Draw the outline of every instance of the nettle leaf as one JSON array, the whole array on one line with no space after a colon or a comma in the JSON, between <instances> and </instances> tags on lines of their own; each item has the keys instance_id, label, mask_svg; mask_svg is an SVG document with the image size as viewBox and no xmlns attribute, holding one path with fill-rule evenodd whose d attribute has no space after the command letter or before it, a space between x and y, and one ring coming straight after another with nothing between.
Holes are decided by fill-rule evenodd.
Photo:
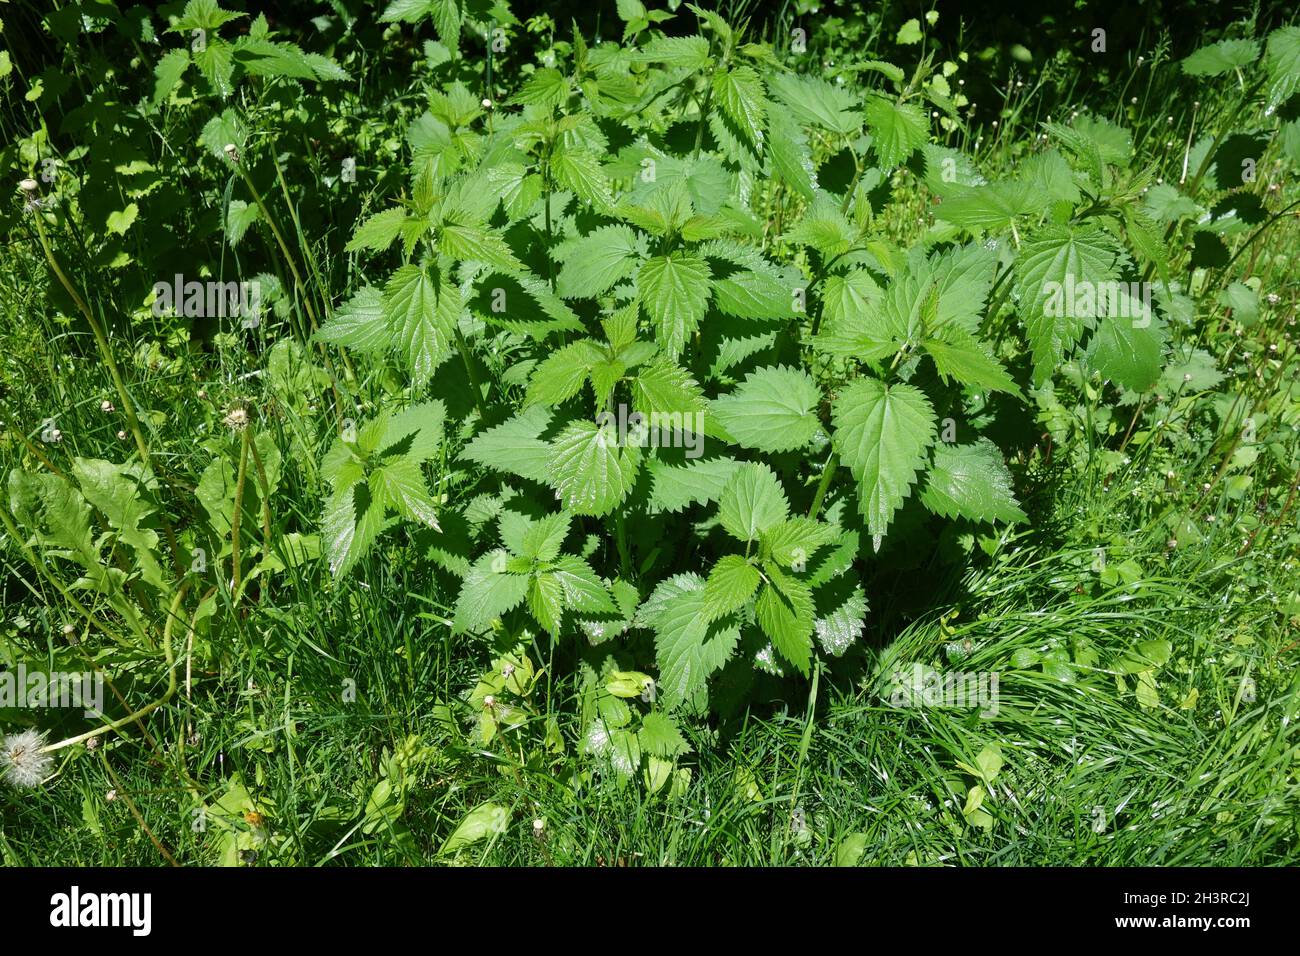
<instances>
[{"instance_id":1,"label":"nettle leaf","mask_svg":"<svg viewBox=\"0 0 1300 956\"><path fill-rule=\"evenodd\" d=\"M392 0L380 16L380 22L398 22L417 23L426 18L432 20L440 41L453 51L458 48L461 24L461 15L456 0Z\"/></svg>"},{"instance_id":2,"label":"nettle leaf","mask_svg":"<svg viewBox=\"0 0 1300 956\"><path fill-rule=\"evenodd\" d=\"M417 382L426 383L434 371L452 354L451 339L462 308L460 290L450 279L426 267L409 265L398 268L384 289L383 308L392 344Z\"/></svg>"},{"instance_id":3,"label":"nettle leaf","mask_svg":"<svg viewBox=\"0 0 1300 956\"><path fill-rule=\"evenodd\" d=\"M755 613L760 626L778 652L805 676L809 674L810 668L815 609L811 591L805 583L769 564L764 569L769 579L763 586L755 605Z\"/></svg>"},{"instance_id":4,"label":"nettle leaf","mask_svg":"<svg viewBox=\"0 0 1300 956\"><path fill-rule=\"evenodd\" d=\"M788 115L798 124L819 126L836 133L847 135L857 132L862 123L862 116L857 110L858 98L851 89L833 84L817 77L788 73L774 75L768 79L768 88L782 103L786 109L773 111L773 116Z\"/></svg>"},{"instance_id":5,"label":"nettle leaf","mask_svg":"<svg viewBox=\"0 0 1300 956\"><path fill-rule=\"evenodd\" d=\"M905 384L887 385L874 379L862 378L850 383L833 402L834 445L859 484L859 505L877 550L895 511L901 506L924 463L925 452L934 439L935 417L930 401L918 388Z\"/></svg>"},{"instance_id":6,"label":"nettle leaf","mask_svg":"<svg viewBox=\"0 0 1300 956\"><path fill-rule=\"evenodd\" d=\"M711 410L727 431L743 446L767 452L791 451L806 445L821 428L817 413L822 394L810 375L801 369L778 366L753 371L731 394L712 401Z\"/></svg>"},{"instance_id":7,"label":"nettle leaf","mask_svg":"<svg viewBox=\"0 0 1300 956\"><path fill-rule=\"evenodd\" d=\"M1020 395L1018 386L993 354L989 346L960 327L952 326L943 330L939 336L925 339L924 347L935 363L936 369L945 380L952 379L977 389L1004 392L1014 395Z\"/></svg>"},{"instance_id":8,"label":"nettle leaf","mask_svg":"<svg viewBox=\"0 0 1300 956\"><path fill-rule=\"evenodd\" d=\"M698 575L689 573L674 576L661 582L637 612L636 620L640 626L653 628L655 635L656 659L658 667L657 699L665 708L672 709L687 702L705 689L708 677L723 666L732 654L739 640L739 628L724 621L709 622L704 615L705 583Z\"/></svg>"},{"instance_id":9,"label":"nettle leaf","mask_svg":"<svg viewBox=\"0 0 1300 956\"><path fill-rule=\"evenodd\" d=\"M383 290L369 286L360 290L334 312L313 337L318 340L345 346L362 353L379 353L389 348L391 340L387 317L384 310Z\"/></svg>"},{"instance_id":10,"label":"nettle leaf","mask_svg":"<svg viewBox=\"0 0 1300 956\"><path fill-rule=\"evenodd\" d=\"M564 589L557 577L549 571L530 575L528 582L527 601L529 612L533 617L546 631L554 636L558 636L562 627L564 611Z\"/></svg>"},{"instance_id":11,"label":"nettle leaf","mask_svg":"<svg viewBox=\"0 0 1300 956\"><path fill-rule=\"evenodd\" d=\"M1018 217L1042 208L1041 198L1045 194L1030 182L1014 180L952 189L935 210L935 217L966 229L989 231L1007 227Z\"/></svg>"},{"instance_id":12,"label":"nettle leaf","mask_svg":"<svg viewBox=\"0 0 1300 956\"><path fill-rule=\"evenodd\" d=\"M713 283L713 296L715 307L724 314L751 320L766 320L786 318L792 314L792 289L774 273L765 270L744 270L717 280Z\"/></svg>"},{"instance_id":13,"label":"nettle leaf","mask_svg":"<svg viewBox=\"0 0 1300 956\"><path fill-rule=\"evenodd\" d=\"M382 251L386 249L401 235L408 219L407 211L401 207L394 207L371 216L359 225L345 248L346 253L361 250Z\"/></svg>"},{"instance_id":14,"label":"nettle leaf","mask_svg":"<svg viewBox=\"0 0 1300 956\"><path fill-rule=\"evenodd\" d=\"M945 517L961 517L982 522L998 521L1021 522L1027 519L1012 491L1011 477L1000 451L988 440L982 438L974 444L956 445L941 443L935 446L933 461L920 501L931 511Z\"/></svg>"},{"instance_id":15,"label":"nettle leaf","mask_svg":"<svg viewBox=\"0 0 1300 956\"><path fill-rule=\"evenodd\" d=\"M531 104L551 108L558 108L567 103L571 90L570 80L555 68L542 68L535 71L511 100L513 104Z\"/></svg>"},{"instance_id":16,"label":"nettle leaf","mask_svg":"<svg viewBox=\"0 0 1300 956\"><path fill-rule=\"evenodd\" d=\"M612 201L610 184L596 155L588 150L567 148L555 151L550 162L550 171L559 185L570 190L581 199L601 209L609 207Z\"/></svg>"},{"instance_id":17,"label":"nettle leaf","mask_svg":"<svg viewBox=\"0 0 1300 956\"><path fill-rule=\"evenodd\" d=\"M837 657L845 653L852 644L859 640L865 628L865 618L868 607L865 596L860 586L855 586L851 594L837 607L829 613L817 618L814 624L814 631L824 653L830 656Z\"/></svg>"},{"instance_id":18,"label":"nettle leaf","mask_svg":"<svg viewBox=\"0 0 1300 956\"><path fill-rule=\"evenodd\" d=\"M233 94L233 79L235 64L232 45L214 38L209 41L204 49L191 53L192 60L215 93L224 99Z\"/></svg>"},{"instance_id":19,"label":"nettle leaf","mask_svg":"<svg viewBox=\"0 0 1300 956\"><path fill-rule=\"evenodd\" d=\"M191 62L188 50L182 48L170 51L160 58L154 69L155 82L154 89L150 102L152 109L156 110L170 95L172 91L176 88Z\"/></svg>"},{"instance_id":20,"label":"nettle leaf","mask_svg":"<svg viewBox=\"0 0 1300 956\"><path fill-rule=\"evenodd\" d=\"M532 560L550 562L558 557L564 540L568 533L572 516L565 512L558 512L530 522L522 532L517 548L512 548L519 556Z\"/></svg>"},{"instance_id":21,"label":"nettle leaf","mask_svg":"<svg viewBox=\"0 0 1300 956\"><path fill-rule=\"evenodd\" d=\"M763 84L757 72L749 66L739 66L715 72L712 81L713 94L725 114L754 146L761 148L763 144L767 104Z\"/></svg>"},{"instance_id":22,"label":"nettle leaf","mask_svg":"<svg viewBox=\"0 0 1300 956\"><path fill-rule=\"evenodd\" d=\"M552 451L551 445L540 437L550 424L551 411L540 405L534 405L509 420L478 435L461 453L461 457L500 471L516 475L544 484L549 480Z\"/></svg>"},{"instance_id":23,"label":"nettle leaf","mask_svg":"<svg viewBox=\"0 0 1300 956\"><path fill-rule=\"evenodd\" d=\"M568 345L551 354L536 367L530 380L525 406L539 404L551 406L557 405L578 394L587 378L591 367L605 358L604 350L594 340L584 339Z\"/></svg>"},{"instance_id":24,"label":"nettle leaf","mask_svg":"<svg viewBox=\"0 0 1300 956\"><path fill-rule=\"evenodd\" d=\"M723 617L743 607L755 593L762 579L759 570L739 555L729 555L720 559L711 570L705 585L703 613L707 620L712 621Z\"/></svg>"},{"instance_id":25,"label":"nettle leaf","mask_svg":"<svg viewBox=\"0 0 1300 956\"><path fill-rule=\"evenodd\" d=\"M782 566L802 572L803 568L816 552L836 538L836 530L832 526L807 517L796 516L773 526L761 535L761 552L765 559L773 560Z\"/></svg>"},{"instance_id":26,"label":"nettle leaf","mask_svg":"<svg viewBox=\"0 0 1300 956\"><path fill-rule=\"evenodd\" d=\"M1032 348L1035 384L1040 384L1048 379L1067 351L1077 343L1085 329L1092 326L1097 318L1096 296L1119 278L1116 270L1117 256L1112 240L1097 227L1047 226L1023 242L1015 267L1020 310Z\"/></svg>"},{"instance_id":27,"label":"nettle leaf","mask_svg":"<svg viewBox=\"0 0 1300 956\"><path fill-rule=\"evenodd\" d=\"M666 423L669 428L679 428L688 432L703 431L697 424L696 413L705 410L706 401L698 384L689 372L664 357L658 357L642 368L634 380L632 394L634 409L648 418L647 425L653 428L656 422Z\"/></svg>"},{"instance_id":28,"label":"nettle leaf","mask_svg":"<svg viewBox=\"0 0 1300 956\"><path fill-rule=\"evenodd\" d=\"M887 170L895 167L926 143L929 133L929 124L925 112L915 105L895 102L887 97L876 94L868 96L864 111L867 125L873 137L873 145L881 168Z\"/></svg>"},{"instance_id":29,"label":"nettle leaf","mask_svg":"<svg viewBox=\"0 0 1300 956\"><path fill-rule=\"evenodd\" d=\"M839 257L850 250L857 238L856 232L839 208L839 204L825 194L819 194L796 225L781 238L793 244L810 246L827 258Z\"/></svg>"},{"instance_id":30,"label":"nettle leaf","mask_svg":"<svg viewBox=\"0 0 1300 956\"><path fill-rule=\"evenodd\" d=\"M242 240L248 229L262 217L257 206L238 200L232 200L227 208L226 225L228 241L231 248L235 248ZM127 212L137 209L135 204L131 204L121 217L126 218ZM113 231L113 217L110 216L109 229ZM127 227L134 221L134 213L132 212Z\"/></svg>"},{"instance_id":31,"label":"nettle leaf","mask_svg":"<svg viewBox=\"0 0 1300 956\"><path fill-rule=\"evenodd\" d=\"M493 621L521 604L529 594L530 575L506 571L509 555L504 549L497 549L481 556L471 567L464 580L456 603L453 622L453 633L472 633L486 630Z\"/></svg>"},{"instance_id":32,"label":"nettle leaf","mask_svg":"<svg viewBox=\"0 0 1300 956\"><path fill-rule=\"evenodd\" d=\"M1153 388L1160 379L1167 329L1153 307L1122 289L1117 295L1121 305L1116 314L1107 314L1089 344L1088 353L1090 364L1106 378L1131 391L1141 393Z\"/></svg>"},{"instance_id":33,"label":"nettle leaf","mask_svg":"<svg viewBox=\"0 0 1300 956\"><path fill-rule=\"evenodd\" d=\"M653 257L645 261L637 275L637 289L643 304L655 325L659 344L669 356L675 357L682 352L688 339L697 330L705 312L710 292L708 266L703 258L684 252L675 252L668 255Z\"/></svg>"},{"instance_id":34,"label":"nettle leaf","mask_svg":"<svg viewBox=\"0 0 1300 956\"><path fill-rule=\"evenodd\" d=\"M609 513L624 499L634 483L641 459L640 449L633 446L619 447L616 430L588 421L574 421L564 428L552 443L547 482L555 488L565 507L576 514L599 516Z\"/></svg>"},{"instance_id":35,"label":"nettle leaf","mask_svg":"<svg viewBox=\"0 0 1300 956\"><path fill-rule=\"evenodd\" d=\"M341 577L368 551L384 527L387 511L438 529L434 503L419 465L435 456L442 442L445 408L439 400L410 407L398 414L384 413L359 428L355 443L344 437L337 438L323 460L322 472L333 488L322 519L326 550L332 573Z\"/></svg>"},{"instance_id":36,"label":"nettle leaf","mask_svg":"<svg viewBox=\"0 0 1300 956\"><path fill-rule=\"evenodd\" d=\"M1251 64L1259 57L1260 45L1256 40L1231 39L1218 42L1201 48L1182 60L1182 68L1184 73L1190 76L1216 76L1231 72Z\"/></svg>"},{"instance_id":37,"label":"nettle leaf","mask_svg":"<svg viewBox=\"0 0 1300 956\"><path fill-rule=\"evenodd\" d=\"M709 61L709 41L703 36L688 36L684 37L654 37L639 51L635 54L635 59L642 62L657 63L676 68L695 70L707 65Z\"/></svg>"},{"instance_id":38,"label":"nettle leaf","mask_svg":"<svg viewBox=\"0 0 1300 956\"><path fill-rule=\"evenodd\" d=\"M638 735L642 749L653 755L667 759L689 753L692 749L682 735L675 722L665 714L658 711L652 711L643 717Z\"/></svg>"},{"instance_id":39,"label":"nettle leaf","mask_svg":"<svg viewBox=\"0 0 1300 956\"><path fill-rule=\"evenodd\" d=\"M557 277L556 286L558 294L565 298L592 298L600 295L635 272L645 252L645 241L631 228L621 225L602 226L584 237L567 244L563 252L563 265Z\"/></svg>"},{"instance_id":40,"label":"nettle leaf","mask_svg":"<svg viewBox=\"0 0 1300 956\"><path fill-rule=\"evenodd\" d=\"M479 262L502 269L511 274L524 271L505 240L498 235L473 223L450 223L444 223L439 232L441 250L455 259L472 262Z\"/></svg>"},{"instance_id":41,"label":"nettle leaf","mask_svg":"<svg viewBox=\"0 0 1300 956\"><path fill-rule=\"evenodd\" d=\"M762 533L787 518L789 507L784 490L776 476L767 465L760 463L744 463L738 466L719 497L719 520L725 529L742 542L757 541Z\"/></svg>"},{"instance_id":42,"label":"nettle leaf","mask_svg":"<svg viewBox=\"0 0 1300 956\"><path fill-rule=\"evenodd\" d=\"M168 32L185 32L195 30L213 31L230 21L248 16L244 13L223 10L215 0L189 0L174 26Z\"/></svg>"},{"instance_id":43,"label":"nettle leaf","mask_svg":"<svg viewBox=\"0 0 1300 956\"><path fill-rule=\"evenodd\" d=\"M740 465L734 458L724 458L690 461L682 465L672 465L656 459L650 462L649 469L652 479L651 508L656 511L678 512L692 504L704 504L717 501Z\"/></svg>"},{"instance_id":44,"label":"nettle leaf","mask_svg":"<svg viewBox=\"0 0 1300 956\"><path fill-rule=\"evenodd\" d=\"M787 185L806 200L813 200L818 184L816 167L813 161L807 136L796 122L783 110L775 110L769 117L770 136L768 142L769 155L774 172Z\"/></svg>"},{"instance_id":45,"label":"nettle leaf","mask_svg":"<svg viewBox=\"0 0 1300 956\"><path fill-rule=\"evenodd\" d=\"M1265 65L1269 80L1267 101L1269 110L1274 109L1292 96L1300 87L1300 27L1286 26L1269 33L1265 56Z\"/></svg>"},{"instance_id":46,"label":"nettle leaf","mask_svg":"<svg viewBox=\"0 0 1300 956\"><path fill-rule=\"evenodd\" d=\"M605 585L587 562L582 558L572 555L564 555L552 562L551 571L563 588L567 606L583 614L616 614L618 610Z\"/></svg>"},{"instance_id":47,"label":"nettle leaf","mask_svg":"<svg viewBox=\"0 0 1300 956\"><path fill-rule=\"evenodd\" d=\"M1073 206L1080 201L1082 194L1073 171L1062 154L1053 148L1030 156L1022 164L1019 177L1021 181L1032 186L1032 198L1052 202L1065 202Z\"/></svg>"}]
</instances>

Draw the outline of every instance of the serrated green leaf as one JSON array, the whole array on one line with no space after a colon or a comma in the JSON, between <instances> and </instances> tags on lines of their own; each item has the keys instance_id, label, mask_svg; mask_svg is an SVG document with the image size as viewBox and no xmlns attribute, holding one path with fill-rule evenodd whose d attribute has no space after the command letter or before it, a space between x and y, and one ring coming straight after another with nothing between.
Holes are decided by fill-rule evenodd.
<instances>
[{"instance_id":1,"label":"serrated green leaf","mask_svg":"<svg viewBox=\"0 0 1300 956\"><path fill-rule=\"evenodd\" d=\"M684 703L705 687L708 677L722 666L731 655L739 639L739 629L720 622L709 624L703 616L704 581L696 574L680 574L661 582L637 613L638 623L655 631L656 660L659 667L658 700L665 707L671 709Z\"/></svg>"},{"instance_id":2,"label":"serrated green leaf","mask_svg":"<svg viewBox=\"0 0 1300 956\"><path fill-rule=\"evenodd\" d=\"M658 711L652 711L643 717L638 736L642 749L649 753L662 758L672 758L690 752L691 748L682 735L676 724L669 716Z\"/></svg>"},{"instance_id":3,"label":"serrated green leaf","mask_svg":"<svg viewBox=\"0 0 1300 956\"><path fill-rule=\"evenodd\" d=\"M359 352L382 352L389 348L391 339L384 309L383 291L378 288L369 286L360 290L342 305L337 308L315 335L315 339L349 347Z\"/></svg>"},{"instance_id":4,"label":"serrated green leaf","mask_svg":"<svg viewBox=\"0 0 1300 956\"><path fill-rule=\"evenodd\" d=\"M461 457L497 470L517 475L541 483L548 482L552 452L551 445L540 437L549 425L551 412L542 406L538 405L529 408L509 420L478 435L462 452Z\"/></svg>"},{"instance_id":5,"label":"serrated green leaf","mask_svg":"<svg viewBox=\"0 0 1300 956\"><path fill-rule=\"evenodd\" d=\"M345 251L350 252L366 249L374 251L382 251L388 248L401 234L409 215L403 207L394 207L371 216L358 226L351 239L345 247Z\"/></svg>"},{"instance_id":6,"label":"serrated green leaf","mask_svg":"<svg viewBox=\"0 0 1300 956\"><path fill-rule=\"evenodd\" d=\"M942 443L935 446L933 463L920 499L930 511L945 517L959 516L980 522L995 521L1019 522L1027 520L1013 493L1010 474L997 447L985 438L973 444L957 445Z\"/></svg>"},{"instance_id":7,"label":"serrated green leaf","mask_svg":"<svg viewBox=\"0 0 1300 956\"><path fill-rule=\"evenodd\" d=\"M1075 305L1084 300L1075 290L1101 290L1118 278L1115 267L1117 257L1111 239L1095 227L1048 226L1023 242L1015 267L1021 317L1025 324L1032 349L1035 383L1040 384L1049 377L1066 353L1095 321L1097 312Z\"/></svg>"},{"instance_id":8,"label":"serrated green leaf","mask_svg":"<svg viewBox=\"0 0 1300 956\"><path fill-rule=\"evenodd\" d=\"M656 327L658 343L671 358L682 352L688 339L698 328L709 298L709 270L704 260L688 253L676 252L647 259L637 274L637 287L642 303Z\"/></svg>"},{"instance_id":9,"label":"serrated green leaf","mask_svg":"<svg viewBox=\"0 0 1300 956\"><path fill-rule=\"evenodd\" d=\"M721 494L719 501L719 520L725 529L742 542L756 541L763 532L782 521L788 516L789 508L784 490L776 476L766 464L750 462L739 465Z\"/></svg>"},{"instance_id":10,"label":"serrated green leaf","mask_svg":"<svg viewBox=\"0 0 1300 956\"><path fill-rule=\"evenodd\" d=\"M461 309L459 289L446 278L433 275L427 269L414 265L400 267L391 277L384 290L383 307L393 345L402 357L414 380L423 385L451 354L451 337Z\"/></svg>"},{"instance_id":11,"label":"serrated green leaf","mask_svg":"<svg viewBox=\"0 0 1300 956\"><path fill-rule=\"evenodd\" d=\"M714 97L726 115L749 140L752 145L761 148L764 138L767 104L762 80L753 68L746 66L736 66L729 69L717 70L713 76L712 85Z\"/></svg>"},{"instance_id":12,"label":"serrated green leaf","mask_svg":"<svg viewBox=\"0 0 1300 956\"><path fill-rule=\"evenodd\" d=\"M916 387L904 384L888 386L874 379L864 378L850 383L833 402L834 443L841 457L859 483L859 508L865 517L877 551L895 511L901 506L924 462L924 453L934 439L935 416L928 398Z\"/></svg>"},{"instance_id":13,"label":"serrated green leaf","mask_svg":"<svg viewBox=\"0 0 1300 956\"><path fill-rule=\"evenodd\" d=\"M524 601L529 591L530 575L510 573L506 569L509 556L505 550L499 549L483 554L471 567L462 584L455 608L453 631L457 633L478 632L487 629L493 620L500 617Z\"/></svg>"},{"instance_id":14,"label":"serrated green leaf","mask_svg":"<svg viewBox=\"0 0 1300 956\"><path fill-rule=\"evenodd\" d=\"M578 394L586 380L591 367L604 359L604 352L593 340L583 339L563 347L549 356L536 367L530 380L525 406L537 404L552 406L557 405Z\"/></svg>"},{"instance_id":15,"label":"serrated green leaf","mask_svg":"<svg viewBox=\"0 0 1300 956\"><path fill-rule=\"evenodd\" d=\"M1184 73L1190 76L1216 76L1231 72L1253 63L1259 56L1260 48L1258 42L1252 40L1230 39L1202 47L1182 60L1182 68Z\"/></svg>"},{"instance_id":16,"label":"serrated green leaf","mask_svg":"<svg viewBox=\"0 0 1300 956\"><path fill-rule=\"evenodd\" d=\"M557 278L557 293L564 298L597 297L635 272L643 251L643 243L632 228L621 225L599 227L589 235L572 243Z\"/></svg>"},{"instance_id":17,"label":"serrated green leaf","mask_svg":"<svg viewBox=\"0 0 1300 956\"><path fill-rule=\"evenodd\" d=\"M741 608L753 595L761 581L761 575L755 567L738 555L729 555L720 559L713 567L705 584L702 613L707 620L711 621L719 619Z\"/></svg>"},{"instance_id":18,"label":"serrated green leaf","mask_svg":"<svg viewBox=\"0 0 1300 956\"><path fill-rule=\"evenodd\" d=\"M770 566L765 569L772 582L764 585L755 603L755 613L760 626L778 652L805 676L810 673L812 639L815 611L811 593L806 585L789 575Z\"/></svg>"},{"instance_id":19,"label":"serrated green leaf","mask_svg":"<svg viewBox=\"0 0 1300 956\"><path fill-rule=\"evenodd\" d=\"M640 450L634 446L619 447L616 429L598 426L595 422L575 421L564 428L552 443L548 480L568 509L576 514L600 516L608 513L622 501L633 486L640 462Z\"/></svg>"},{"instance_id":20,"label":"serrated green leaf","mask_svg":"<svg viewBox=\"0 0 1300 956\"><path fill-rule=\"evenodd\" d=\"M886 97L873 94L868 97L864 111L867 125L873 137L873 144L881 169L891 170L928 141L929 125L926 115L920 108L908 103L898 103Z\"/></svg>"},{"instance_id":21,"label":"serrated green leaf","mask_svg":"<svg viewBox=\"0 0 1300 956\"><path fill-rule=\"evenodd\" d=\"M779 366L760 369L753 372L730 394L713 401L711 407L713 413L732 436L743 446L767 452L791 451L804 446L820 429L817 410L821 400L821 391L811 377L801 369Z\"/></svg>"}]
</instances>

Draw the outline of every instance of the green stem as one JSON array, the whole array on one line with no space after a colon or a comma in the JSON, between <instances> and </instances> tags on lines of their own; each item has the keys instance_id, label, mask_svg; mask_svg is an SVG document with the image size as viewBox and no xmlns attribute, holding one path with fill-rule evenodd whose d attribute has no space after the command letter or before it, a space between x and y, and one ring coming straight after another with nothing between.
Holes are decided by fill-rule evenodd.
<instances>
[{"instance_id":1,"label":"green stem","mask_svg":"<svg viewBox=\"0 0 1300 956\"><path fill-rule=\"evenodd\" d=\"M459 352L470 382L476 407L482 420L487 420L487 411L480 386L478 377L473 367L469 347L458 326L454 326L453 330Z\"/></svg>"},{"instance_id":2,"label":"green stem","mask_svg":"<svg viewBox=\"0 0 1300 956\"><path fill-rule=\"evenodd\" d=\"M240 537L243 497L246 479L250 440L250 426L246 425L241 431L240 452L231 527L232 563L232 601L235 606L239 604L241 579Z\"/></svg>"},{"instance_id":3,"label":"green stem","mask_svg":"<svg viewBox=\"0 0 1300 956\"><path fill-rule=\"evenodd\" d=\"M813 501L810 506L808 515L809 519L816 519L832 479L840 464L838 453L833 451L823 466L823 471Z\"/></svg>"},{"instance_id":4,"label":"green stem","mask_svg":"<svg viewBox=\"0 0 1300 956\"><path fill-rule=\"evenodd\" d=\"M74 286L54 256L45 229L41 214L38 210L32 215L45 256L56 276L86 319L92 330L96 343L120 400L138 451L145 465L156 472L153 466L152 458L142 432L133 401L127 391L104 330L87 303Z\"/></svg>"},{"instance_id":5,"label":"green stem","mask_svg":"<svg viewBox=\"0 0 1300 956\"><path fill-rule=\"evenodd\" d=\"M305 306L313 334L318 328L315 313L311 303L309 292L298 269L296 262L290 251L282 233L260 194L246 168L240 161L234 161L233 163L253 197L262 215L266 220L280 249L281 253L294 280L296 293Z\"/></svg>"},{"instance_id":6,"label":"green stem","mask_svg":"<svg viewBox=\"0 0 1300 956\"><path fill-rule=\"evenodd\" d=\"M190 584L186 580L178 589L171 604L163 632L163 647L168 673L168 687L161 697L118 720L108 722L91 731L50 744L42 748L42 752L49 753L75 745L111 731L119 730L137 722L151 712L166 704L176 692L177 684L174 655L172 649L172 628L180 605Z\"/></svg>"}]
</instances>

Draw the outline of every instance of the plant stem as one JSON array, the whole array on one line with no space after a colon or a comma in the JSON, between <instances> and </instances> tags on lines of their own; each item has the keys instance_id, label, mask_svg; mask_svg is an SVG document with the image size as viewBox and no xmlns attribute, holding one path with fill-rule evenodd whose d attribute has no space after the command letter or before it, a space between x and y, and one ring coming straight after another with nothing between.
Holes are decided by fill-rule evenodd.
<instances>
[{"instance_id":1,"label":"plant stem","mask_svg":"<svg viewBox=\"0 0 1300 956\"><path fill-rule=\"evenodd\" d=\"M809 519L815 519L819 513L822 503L831 481L839 466L840 460L837 452L832 451L823 468L821 477L808 513Z\"/></svg>"},{"instance_id":2,"label":"plant stem","mask_svg":"<svg viewBox=\"0 0 1300 956\"><path fill-rule=\"evenodd\" d=\"M249 446L258 480L262 501L262 508L264 547L268 552L271 546L272 530L272 517L269 504L270 493L269 484L263 463L255 441L251 441Z\"/></svg>"},{"instance_id":3,"label":"plant stem","mask_svg":"<svg viewBox=\"0 0 1300 956\"><path fill-rule=\"evenodd\" d=\"M91 731L50 744L42 748L42 753L51 753L81 743L105 733L122 729L138 721L146 715L164 705L175 694L177 687L174 655L172 649L172 626L177 616L177 612L189 586L189 580L181 584L173 598L163 630L163 649L168 671L168 687L162 696L121 719L108 722Z\"/></svg>"},{"instance_id":4,"label":"plant stem","mask_svg":"<svg viewBox=\"0 0 1300 956\"><path fill-rule=\"evenodd\" d=\"M240 452L231 525L232 569L232 604L237 607L240 599L241 571L240 548L240 536L243 500L249 452L251 426L246 425L240 432Z\"/></svg>"},{"instance_id":5,"label":"plant stem","mask_svg":"<svg viewBox=\"0 0 1300 956\"><path fill-rule=\"evenodd\" d=\"M113 355L105 331L85 300L71 282L53 254L40 212L32 214L45 256L56 276L86 319L92 330L95 340L120 400L138 451L144 464L154 471L152 458L142 432L133 401L128 393Z\"/></svg>"},{"instance_id":6,"label":"plant stem","mask_svg":"<svg viewBox=\"0 0 1300 956\"><path fill-rule=\"evenodd\" d=\"M470 382L475 404L481 419L487 420L487 412L477 374L473 367L469 346L458 326L454 326L453 330L459 352Z\"/></svg>"},{"instance_id":7,"label":"plant stem","mask_svg":"<svg viewBox=\"0 0 1300 956\"><path fill-rule=\"evenodd\" d=\"M318 328L315 313L310 300L310 295L281 231L268 209L260 193L243 163L237 161L233 163L252 195L262 215L266 219L294 281L296 292L306 309L313 334Z\"/></svg>"}]
</instances>

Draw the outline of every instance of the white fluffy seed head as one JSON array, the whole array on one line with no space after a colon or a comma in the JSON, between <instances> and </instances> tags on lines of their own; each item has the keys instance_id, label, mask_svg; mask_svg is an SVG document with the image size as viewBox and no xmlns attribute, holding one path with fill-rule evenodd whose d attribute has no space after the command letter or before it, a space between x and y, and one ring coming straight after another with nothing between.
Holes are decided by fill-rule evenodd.
<instances>
[{"instance_id":1,"label":"white fluffy seed head","mask_svg":"<svg viewBox=\"0 0 1300 956\"><path fill-rule=\"evenodd\" d=\"M27 789L39 786L48 774L53 762L53 756L42 751L46 740L45 733L32 729L5 736L0 753L0 768L6 781L16 788Z\"/></svg>"},{"instance_id":2,"label":"white fluffy seed head","mask_svg":"<svg viewBox=\"0 0 1300 956\"><path fill-rule=\"evenodd\" d=\"M34 194L38 191L39 187L36 181L30 178L26 178L21 181L19 185L20 192L21 191L28 194Z\"/></svg>"}]
</instances>

